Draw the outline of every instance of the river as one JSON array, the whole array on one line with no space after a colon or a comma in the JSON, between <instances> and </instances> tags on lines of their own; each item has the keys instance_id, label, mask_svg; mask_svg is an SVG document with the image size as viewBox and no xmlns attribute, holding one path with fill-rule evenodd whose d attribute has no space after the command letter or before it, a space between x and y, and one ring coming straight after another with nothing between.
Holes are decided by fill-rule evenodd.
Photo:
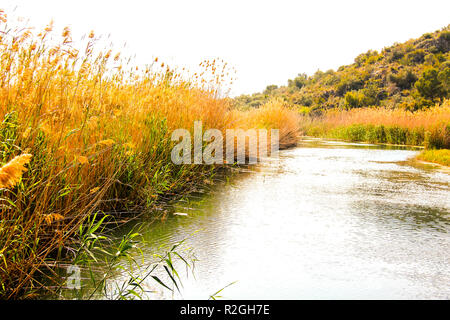
<instances>
[{"instance_id":1,"label":"river","mask_svg":"<svg viewBox=\"0 0 450 320\"><path fill-rule=\"evenodd\" d=\"M298 148L282 151L278 157L244 170L227 182L218 182L206 194L198 193L174 204L164 222L151 223L145 229L144 236L149 244L143 248L143 255L150 258L161 244L170 244L185 238L198 260L195 264L195 278L179 270L183 280L183 289L173 298L204 299L229 283L237 281L219 294L228 299L450 299L450 175L433 166L422 164L409 160L417 153L417 149L311 139L305 139ZM153 298L172 298L166 293L149 296ZM188 215L173 215L175 211ZM148 286L155 287L154 281Z\"/></svg>"}]
</instances>

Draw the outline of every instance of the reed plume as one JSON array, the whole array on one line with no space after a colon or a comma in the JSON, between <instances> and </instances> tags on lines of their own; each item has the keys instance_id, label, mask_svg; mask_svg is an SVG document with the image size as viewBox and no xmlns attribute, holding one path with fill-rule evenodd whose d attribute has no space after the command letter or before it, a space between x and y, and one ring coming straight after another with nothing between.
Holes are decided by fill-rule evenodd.
<instances>
[{"instance_id":1,"label":"reed plume","mask_svg":"<svg viewBox=\"0 0 450 320\"><path fill-rule=\"evenodd\" d=\"M45 266L54 265L54 253L64 246L76 243L75 231L93 212L138 211L155 206L160 197L175 197L207 179L215 169L208 166L178 166L171 162L171 134L175 129L184 128L193 131L194 121L201 121L205 130L212 128L225 132L229 128L280 128L280 140L296 138L296 120L288 121L289 112L277 104L269 108L261 108L255 123L250 115L243 121L234 122L230 101L223 96L228 85L230 68L221 60L203 61L200 65L201 73L192 74L188 71L174 69L156 58L152 64L143 68L136 66L132 60L122 56L114 48L100 49L97 43L99 37L92 31L79 42L72 43L70 29L66 28L56 36L52 24L37 34L21 26L8 26L6 15L0 9L0 30L10 30L0 36L0 149L0 154L9 154L18 148L22 150L30 149L3 166L0 170L0 249L0 297L21 297L26 292L42 286L42 281L34 277ZM19 182L31 157L33 153L33 168L18 193L5 192Z\"/></svg>"},{"instance_id":2,"label":"reed plume","mask_svg":"<svg viewBox=\"0 0 450 320\"><path fill-rule=\"evenodd\" d=\"M30 162L32 155L30 154L23 154L18 156L17 156L11 160L6 164L0 168L0 188L5 188L9 189L15 186L20 180L24 172L28 170L23 166Z\"/></svg>"}]
</instances>

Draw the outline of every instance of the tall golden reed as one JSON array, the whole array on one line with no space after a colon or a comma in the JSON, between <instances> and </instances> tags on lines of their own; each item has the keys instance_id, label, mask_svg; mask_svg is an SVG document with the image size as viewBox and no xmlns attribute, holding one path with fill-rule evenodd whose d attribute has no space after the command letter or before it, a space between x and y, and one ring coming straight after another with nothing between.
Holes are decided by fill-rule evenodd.
<instances>
[{"instance_id":1,"label":"tall golden reed","mask_svg":"<svg viewBox=\"0 0 450 320\"><path fill-rule=\"evenodd\" d=\"M397 126L411 129L420 127L426 129L431 129L437 125L450 123L450 100L446 100L441 104L427 109L415 111L416 112L401 109L375 108L358 108L347 110L337 110L339 109L328 110L321 119L321 121L331 127L346 126L353 124L366 124L392 126Z\"/></svg>"},{"instance_id":2,"label":"tall golden reed","mask_svg":"<svg viewBox=\"0 0 450 320\"><path fill-rule=\"evenodd\" d=\"M99 49L99 38L93 31L82 41L74 42L69 28L65 28L59 35L54 32L51 24L39 33L22 25L10 27L5 13L0 10L0 139L1 187L0 198L0 297L16 297L32 293L34 289L44 287L43 277L50 282L54 280L41 270L53 270L54 262L63 257L70 260L73 249L61 250L76 245L75 232L86 217L97 211L113 214L118 211L150 209L161 198L166 198L188 190L211 174L211 168L204 166L174 165L170 159L171 143L170 136L173 129L184 128L192 130L195 119L202 121L204 129L213 128L223 130L237 126L236 115L230 112L230 103L221 93L228 81L229 66L221 60L203 61L199 67L204 71L193 74L167 66L156 58L144 67L137 66L111 48ZM263 117L273 117L270 127L284 126L288 116L283 107L272 105L248 115L245 125L265 125ZM294 127L285 131L286 138L293 131ZM31 169L25 173L25 164ZM23 183L17 184L21 177Z\"/></svg>"},{"instance_id":3,"label":"tall golden reed","mask_svg":"<svg viewBox=\"0 0 450 320\"><path fill-rule=\"evenodd\" d=\"M18 156L17 156L0 168L0 188L10 188L15 186L19 182L21 177L23 173L28 170L23 166L30 162L32 155L30 154L23 154Z\"/></svg>"}]
</instances>

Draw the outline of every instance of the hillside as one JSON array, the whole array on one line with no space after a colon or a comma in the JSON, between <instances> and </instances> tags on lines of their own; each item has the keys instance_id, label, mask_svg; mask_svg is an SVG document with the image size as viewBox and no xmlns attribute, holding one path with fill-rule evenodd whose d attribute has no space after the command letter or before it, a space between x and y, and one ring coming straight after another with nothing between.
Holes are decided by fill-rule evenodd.
<instances>
[{"instance_id":1,"label":"hillside","mask_svg":"<svg viewBox=\"0 0 450 320\"><path fill-rule=\"evenodd\" d=\"M337 71L331 70L324 72L319 70L313 75L299 74L296 78L288 80L288 84L284 86L269 85L262 93L256 93L252 95L242 95L234 99L235 106L240 109L245 109L251 107L257 107L273 97L277 97L297 107L303 114L321 114L324 109L339 108L348 109L375 106L384 106L390 108L400 108L412 111L426 108L442 101L450 96L450 25L441 30L423 35L419 38L385 48L380 52L370 50L357 56L353 64L339 67Z\"/></svg>"}]
</instances>

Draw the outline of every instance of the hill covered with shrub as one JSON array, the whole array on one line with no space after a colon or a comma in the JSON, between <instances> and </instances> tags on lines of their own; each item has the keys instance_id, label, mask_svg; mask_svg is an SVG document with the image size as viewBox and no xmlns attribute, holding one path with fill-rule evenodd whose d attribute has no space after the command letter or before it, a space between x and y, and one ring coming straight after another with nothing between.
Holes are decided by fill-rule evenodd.
<instances>
[{"instance_id":1,"label":"hill covered with shrub","mask_svg":"<svg viewBox=\"0 0 450 320\"><path fill-rule=\"evenodd\" d=\"M279 98L296 107L304 114L322 114L323 110L335 108L348 109L365 107L380 106L391 108L400 108L411 111L427 108L441 102L450 96L450 25L433 33L426 33L419 38L385 48L380 52L373 50L361 54L356 57L353 64L339 67L338 70L318 71L314 75L299 74L295 79L289 79L286 86L269 85L263 92L250 95L242 95L234 99L235 107L242 109L257 107L273 97Z\"/></svg>"}]
</instances>

